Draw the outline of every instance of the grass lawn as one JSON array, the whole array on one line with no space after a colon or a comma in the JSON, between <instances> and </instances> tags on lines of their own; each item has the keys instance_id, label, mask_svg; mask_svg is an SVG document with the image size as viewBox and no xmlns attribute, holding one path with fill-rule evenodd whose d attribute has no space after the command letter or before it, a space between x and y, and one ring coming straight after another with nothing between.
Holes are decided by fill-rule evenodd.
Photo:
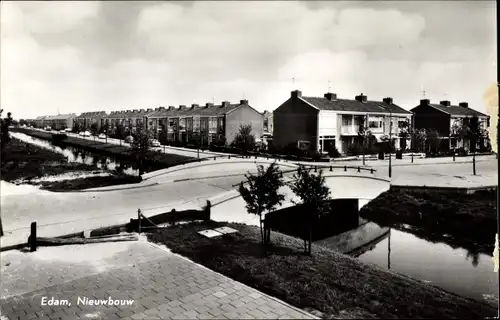
<instances>
[{"instance_id":1,"label":"grass lawn","mask_svg":"<svg viewBox=\"0 0 500 320\"><path fill-rule=\"evenodd\" d=\"M266 255L260 241L260 231L258 227L229 223L210 222L194 223L154 231L148 234L148 240L158 243L164 244L174 252L182 255L213 270L300 308L320 311L324 318L332 317L343 318L476 318L497 315L496 308L481 302L465 298L449 293L430 285L364 263L351 257L345 256L313 244L311 257L303 254L303 241L275 232L271 233L272 246L268 247ZM238 233L217 238L207 239L196 232L225 225L237 229Z\"/></svg>"},{"instance_id":2,"label":"grass lawn","mask_svg":"<svg viewBox=\"0 0 500 320\"><path fill-rule=\"evenodd\" d=\"M20 179L24 180L27 183L31 183L30 180L36 178L73 172L80 172L84 171L89 173L98 170L97 166L78 163L68 163L66 158L62 155L40 147L13 138L6 147L5 154L1 168L1 176L3 180L11 182ZM42 189L53 191L69 191L106 186L136 183L142 181L142 177L123 174L116 174L112 172L111 176L79 178L69 180L40 182Z\"/></svg>"},{"instance_id":3,"label":"grass lawn","mask_svg":"<svg viewBox=\"0 0 500 320\"><path fill-rule=\"evenodd\" d=\"M107 144L104 140L91 138L85 138L85 139L69 136L67 138L60 142L60 144L82 149L97 153L112 155L129 159L133 159L135 158L131 151L130 147L123 145ZM195 157L189 157L175 154L161 153L151 151L147 153L150 159L154 159L152 162L156 163L157 167L156 169L165 168L186 163L200 161ZM17 128L12 131L15 132L19 132L41 139L51 141L52 137L52 133L48 132L44 132L21 128Z\"/></svg>"},{"instance_id":4,"label":"grass lawn","mask_svg":"<svg viewBox=\"0 0 500 320\"><path fill-rule=\"evenodd\" d=\"M425 231L424 233L432 240L437 241L441 240L451 245L460 246L471 251L491 254L494 248L494 241L497 230L497 200L495 191L480 191L469 195L459 194L404 192L390 190L383 193L366 205L360 211L360 216L385 226L397 227L401 224L407 224ZM452 237L443 238L446 233Z\"/></svg>"}]
</instances>

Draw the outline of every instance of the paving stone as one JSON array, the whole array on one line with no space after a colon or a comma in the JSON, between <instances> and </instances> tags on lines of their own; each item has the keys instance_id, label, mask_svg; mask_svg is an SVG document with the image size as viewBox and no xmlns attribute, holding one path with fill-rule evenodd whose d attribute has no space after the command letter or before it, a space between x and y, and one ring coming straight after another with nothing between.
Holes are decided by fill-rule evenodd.
<instances>
[{"instance_id":1,"label":"paving stone","mask_svg":"<svg viewBox=\"0 0 500 320\"><path fill-rule=\"evenodd\" d=\"M196 319L218 319L223 318L242 319L290 317L294 318L311 317L308 313L303 313L274 300L255 290L215 273L179 256L158 249L146 243L137 243L127 250L114 254L108 266L96 273L94 267L90 268L77 264L70 267L64 266L56 261L52 262L43 268L29 269L29 281L23 282L27 290L20 295L0 297L1 315L13 319L22 318L31 319L90 319L88 315L98 315L98 319ZM77 305L74 299L72 307L60 306L40 306L41 296L51 297L78 296L93 299L109 299L117 300L134 299L132 306L103 306ZM17 270L7 270L13 273L9 276L23 279L24 273L16 274ZM88 262L92 263L93 257L89 255ZM78 246L74 250L86 247Z\"/></svg>"}]
</instances>

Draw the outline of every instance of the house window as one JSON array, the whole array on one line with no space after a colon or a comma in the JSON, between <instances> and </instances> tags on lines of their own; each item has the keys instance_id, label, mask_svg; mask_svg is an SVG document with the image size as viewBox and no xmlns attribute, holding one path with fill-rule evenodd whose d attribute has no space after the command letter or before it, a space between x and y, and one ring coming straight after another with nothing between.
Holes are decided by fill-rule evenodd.
<instances>
[{"instance_id":1,"label":"house window","mask_svg":"<svg viewBox=\"0 0 500 320\"><path fill-rule=\"evenodd\" d=\"M186 128L186 120L187 119L183 118L179 120L179 124L180 130L185 130Z\"/></svg>"},{"instance_id":2,"label":"house window","mask_svg":"<svg viewBox=\"0 0 500 320\"><path fill-rule=\"evenodd\" d=\"M383 127L383 122L378 120L376 121L369 121L369 128L374 129L379 129Z\"/></svg>"},{"instance_id":3,"label":"house window","mask_svg":"<svg viewBox=\"0 0 500 320\"><path fill-rule=\"evenodd\" d=\"M401 129L406 128L408 125L407 121L403 120L399 120L398 123L398 128Z\"/></svg>"},{"instance_id":4,"label":"house window","mask_svg":"<svg viewBox=\"0 0 500 320\"><path fill-rule=\"evenodd\" d=\"M193 131L199 131L200 129L200 119L198 118L194 118L193 121Z\"/></svg>"}]
</instances>

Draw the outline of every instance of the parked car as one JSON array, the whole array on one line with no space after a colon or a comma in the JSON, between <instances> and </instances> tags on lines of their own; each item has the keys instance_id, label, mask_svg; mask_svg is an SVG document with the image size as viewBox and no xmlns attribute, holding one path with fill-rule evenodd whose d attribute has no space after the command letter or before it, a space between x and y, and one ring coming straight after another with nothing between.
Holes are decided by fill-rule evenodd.
<instances>
[{"instance_id":1,"label":"parked car","mask_svg":"<svg viewBox=\"0 0 500 320\"><path fill-rule=\"evenodd\" d=\"M91 133L89 131L85 131L83 135L85 137L90 137L91 135Z\"/></svg>"},{"instance_id":2,"label":"parked car","mask_svg":"<svg viewBox=\"0 0 500 320\"><path fill-rule=\"evenodd\" d=\"M102 133L98 135L98 138L101 139L106 139L106 135L103 133Z\"/></svg>"},{"instance_id":3,"label":"parked car","mask_svg":"<svg viewBox=\"0 0 500 320\"><path fill-rule=\"evenodd\" d=\"M49 126L48 126L44 128L46 132L47 131L51 131L53 129Z\"/></svg>"},{"instance_id":4,"label":"parked car","mask_svg":"<svg viewBox=\"0 0 500 320\"><path fill-rule=\"evenodd\" d=\"M125 138L125 142L128 143L132 143L134 139L133 136L128 136Z\"/></svg>"},{"instance_id":5,"label":"parked car","mask_svg":"<svg viewBox=\"0 0 500 320\"><path fill-rule=\"evenodd\" d=\"M159 147L161 146L160 142L156 139L150 139L150 143L152 147Z\"/></svg>"},{"instance_id":6,"label":"parked car","mask_svg":"<svg viewBox=\"0 0 500 320\"><path fill-rule=\"evenodd\" d=\"M79 136L84 136L84 132L82 130L80 133L79 131Z\"/></svg>"},{"instance_id":7,"label":"parked car","mask_svg":"<svg viewBox=\"0 0 500 320\"><path fill-rule=\"evenodd\" d=\"M67 132L71 132L72 130L69 128L67 128L63 131Z\"/></svg>"}]
</instances>

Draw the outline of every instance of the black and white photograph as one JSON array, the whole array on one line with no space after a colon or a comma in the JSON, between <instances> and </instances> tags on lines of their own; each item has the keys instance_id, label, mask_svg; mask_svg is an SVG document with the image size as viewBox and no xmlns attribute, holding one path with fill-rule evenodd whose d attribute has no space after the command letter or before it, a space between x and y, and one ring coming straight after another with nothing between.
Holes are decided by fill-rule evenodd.
<instances>
[{"instance_id":1,"label":"black and white photograph","mask_svg":"<svg viewBox=\"0 0 500 320\"><path fill-rule=\"evenodd\" d=\"M499 317L498 155L499 97L497 31L498 3L492 0L448 1L0 1L0 320L115 319L491 319Z\"/></svg>"}]
</instances>

